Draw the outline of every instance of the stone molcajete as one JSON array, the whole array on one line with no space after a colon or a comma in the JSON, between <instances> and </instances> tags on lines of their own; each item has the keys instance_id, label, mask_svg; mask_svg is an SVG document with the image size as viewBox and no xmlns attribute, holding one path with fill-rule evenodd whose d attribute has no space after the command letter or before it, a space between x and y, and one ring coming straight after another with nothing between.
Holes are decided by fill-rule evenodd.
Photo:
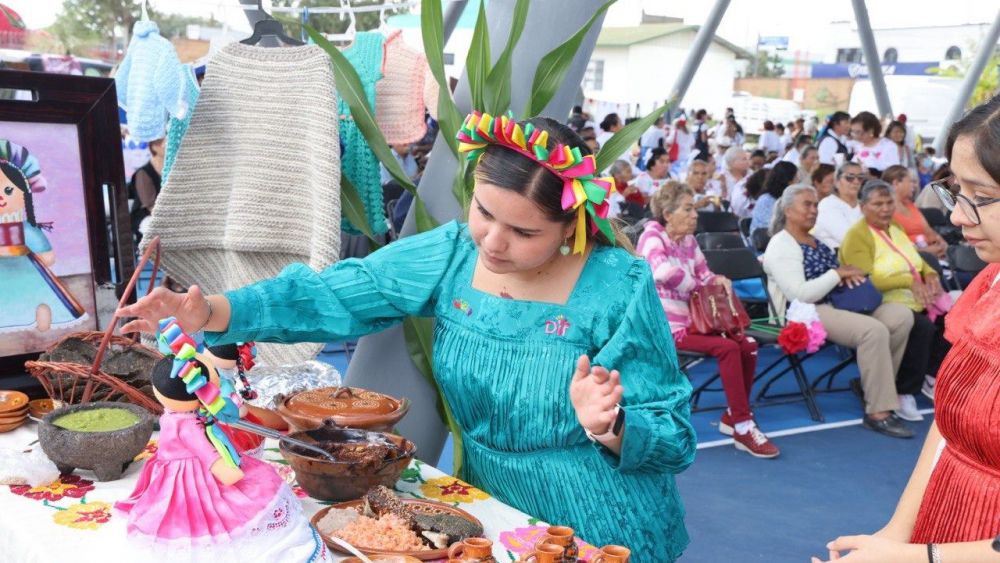
<instances>
[{"instance_id":1,"label":"stone molcajete","mask_svg":"<svg viewBox=\"0 0 1000 563\"><path fill-rule=\"evenodd\" d=\"M126 468L147 444L153 431L155 419L146 409L132 404L113 402L94 402L85 404L67 406L53 411L46 415L39 425L38 432L40 445L45 454L52 460L63 474L71 473L76 468L93 470L98 481L110 481L119 479ZM54 421L68 414L98 409L108 409L123 410L135 415L139 419L128 427L107 431L82 431L66 429L56 425Z\"/></svg>"}]
</instances>

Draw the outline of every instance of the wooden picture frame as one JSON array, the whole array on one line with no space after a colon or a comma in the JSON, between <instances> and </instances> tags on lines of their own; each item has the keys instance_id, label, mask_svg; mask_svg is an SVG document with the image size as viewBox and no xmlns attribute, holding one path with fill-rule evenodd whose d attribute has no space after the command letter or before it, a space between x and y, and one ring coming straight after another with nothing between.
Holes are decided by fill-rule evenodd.
<instances>
[{"instance_id":1,"label":"wooden picture frame","mask_svg":"<svg viewBox=\"0 0 1000 563\"><path fill-rule=\"evenodd\" d=\"M9 301L6 315L0 310L0 389L20 386L9 378L24 375L24 361L36 359L39 353L67 334L87 330L102 330L109 322L121 293L136 267L128 210L117 99L114 79L0 70L0 151L29 150L45 181L33 184L37 178L24 176L20 182L33 182L22 197L19 203L12 199L14 209L31 199L37 225L24 219L22 229L28 240L47 229L48 253L31 252L38 269L60 299L52 308L69 302L71 320L57 325L55 311L47 324L43 315L32 325L25 325L25 305L19 314L12 312L20 302ZM47 284L22 281L19 287L38 288ZM24 273L23 263L6 262ZM45 278L46 267L37 265L38 261L49 265L49 278ZM17 222L16 215L7 215L6 222ZM37 260L37 256L48 254L52 260ZM9 186L18 182L0 176ZM10 244L14 239L7 238L1 244ZM8 279L18 279L8 271ZM26 291L32 297L34 288ZM90 276L89 288L85 276Z\"/></svg>"}]
</instances>

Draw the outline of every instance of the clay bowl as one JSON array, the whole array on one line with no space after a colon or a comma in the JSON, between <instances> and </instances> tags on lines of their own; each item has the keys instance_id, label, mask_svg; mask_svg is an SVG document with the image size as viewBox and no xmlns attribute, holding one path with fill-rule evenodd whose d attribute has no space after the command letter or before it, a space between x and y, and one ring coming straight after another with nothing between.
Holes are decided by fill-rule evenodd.
<instances>
[{"instance_id":1,"label":"clay bowl","mask_svg":"<svg viewBox=\"0 0 1000 563\"><path fill-rule=\"evenodd\" d=\"M36 419L40 419L63 404L59 401L55 401L47 398L45 399L38 399L30 401L28 405L28 412L30 416Z\"/></svg>"},{"instance_id":2,"label":"clay bowl","mask_svg":"<svg viewBox=\"0 0 1000 563\"><path fill-rule=\"evenodd\" d=\"M77 468L93 470L99 481L111 481L119 479L125 469L142 450L148 442L157 418L143 407L127 403L111 402L94 402L85 404L64 406L45 415L38 427L39 441L43 451L64 475ZM66 429L55 425L53 421L66 414L98 408L125 409L139 416L138 422L126 428L101 432L86 432Z\"/></svg>"},{"instance_id":3,"label":"clay bowl","mask_svg":"<svg viewBox=\"0 0 1000 563\"><path fill-rule=\"evenodd\" d=\"M410 408L409 399L396 399L387 395L353 387L326 387L295 393L289 396L277 395L274 401L278 412L288 423L292 431L300 431L320 428L327 418L332 419L336 426L384 432L392 431L396 423L403 418Z\"/></svg>"},{"instance_id":4,"label":"clay bowl","mask_svg":"<svg viewBox=\"0 0 1000 563\"><path fill-rule=\"evenodd\" d=\"M411 556L403 555L371 555L367 558L374 563L421 563L420 559ZM356 557L348 557L341 560L340 563L364 563Z\"/></svg>"},{"instance_id":5,"label":"clay bowl","mask_svg":"<svg viewBox=\"0 0 1000 563\"><path fill-rule=\"evenodd\" d=\"M0 421L0 433L3 433L12 431L24 424L26 417L12 422L4 422Z\"/></svg>"},{"instance_id":6,"label":"clay bowl","mask_svg":"<svg viewBox=\"0 0 1000 563\"><path fill-rule=\"evenodd\" d=\"M328 421L322 428L293 433L288 436L310 443L363 444L376 445L391 445L400 450L399 454L385 461L368 462L346 461L333 461L289 444L283 440L279 442L280 453L293 469L299 485L313 498L325 501L341 501L361 498L372 487L383 485L391 488L412 460L416 451L416 445L403 437L387 433L337 427Z\"/></svg>"},{"instance_id":7,"label":"clay bowl","mask_svg":"<svg viewBox=\"0 0 1000 563\"><path fill-rule=\"evenodd\" d=\"M29 401L29 397L25 394L18 391L0 390L0 415L7 415L17 413L27 409Z\"/></svg>"}]
</instances>

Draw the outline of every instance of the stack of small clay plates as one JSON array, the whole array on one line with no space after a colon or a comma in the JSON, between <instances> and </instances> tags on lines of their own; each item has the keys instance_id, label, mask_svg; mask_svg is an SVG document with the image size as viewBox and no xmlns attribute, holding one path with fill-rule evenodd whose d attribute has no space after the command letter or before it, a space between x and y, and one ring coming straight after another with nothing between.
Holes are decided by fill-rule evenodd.
<instances>
[{"instance_id":1,"label":"stack of small clay plates","mask_svg":"<svg viewBox=\"0 0 1000 563\"><path fill-rule=\"evenodd\" d=\"M12 431L23 424L28 417L29 405L29 397L25 394L18 391L0 390L0 433Z\"/></svg>"}]
</instances>

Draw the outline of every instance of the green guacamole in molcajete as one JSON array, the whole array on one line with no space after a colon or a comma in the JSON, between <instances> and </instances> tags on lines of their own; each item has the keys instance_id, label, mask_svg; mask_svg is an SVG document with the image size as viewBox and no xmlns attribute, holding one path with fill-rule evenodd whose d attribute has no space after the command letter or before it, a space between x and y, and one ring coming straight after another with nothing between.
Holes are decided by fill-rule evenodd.
<instances>
[{"instance_id":1,"label":"green guacamole in molcajete","mask_svg":"<svg viewBox=\"0 0 1000 563\"><path fill-rule=\"evenodd\" d=\"M98 408L78 411L61 416L54 420L53 424L65 429L83 432L103 432L119 430L130 427L140 421L139 416L125 409L105 408Z\"/></svg>"}]
</instances>

